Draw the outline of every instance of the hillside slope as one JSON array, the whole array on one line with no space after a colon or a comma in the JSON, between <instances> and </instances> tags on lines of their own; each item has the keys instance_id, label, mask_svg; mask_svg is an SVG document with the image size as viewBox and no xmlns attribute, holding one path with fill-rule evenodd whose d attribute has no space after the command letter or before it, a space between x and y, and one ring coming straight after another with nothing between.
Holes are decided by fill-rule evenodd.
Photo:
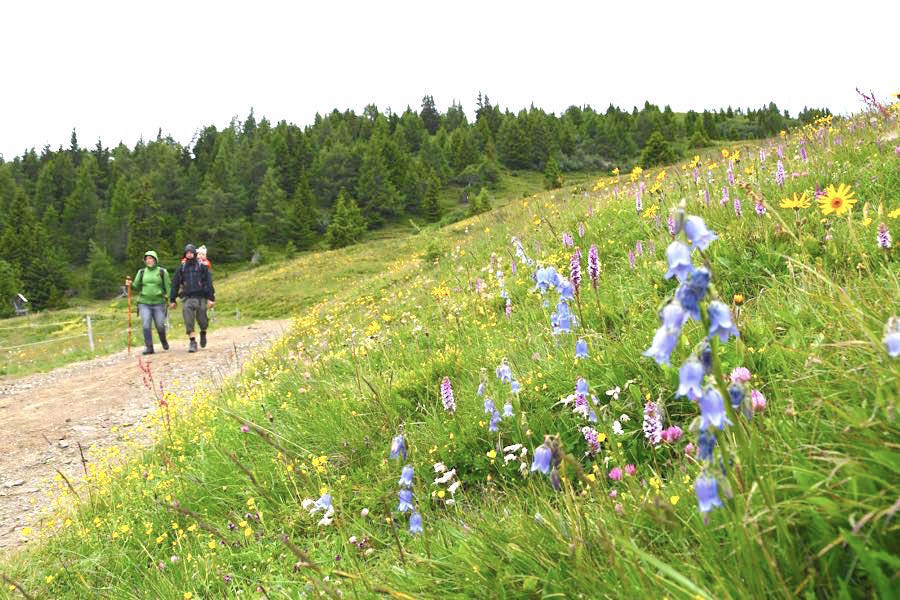
<instances>
[{"instance_id":1,"label":"hillside slope","mask_svg":"<svg viewBox=\"0 0 900 600\"><path fill-rule=\"evenodd\" d=\"M2 568L11 587L53 597L194 598L256 593L272 599L307 596L478 597L631 597L651 594L670 598L823 597L889 597L896 591L898 471L896 405L900 390L900 361L891 358L882 339L900 293L896 248L883 248L899 214L900 157L889 139L897 129L898 105L844 121L825 120L759 146L736 146L671 168L606 177L591 189L539 194L425 235L381 241L303 259L271 277L300 276L336 292L298 315L292 333L217 396L170 399L178 416L166 427L164 413L155 417L161 435L157 448L123 463L95 464L90 505L73 506L44 523L43 541ZM682 208L716 233L713 241L695 219L678 234ZM683 323L672 314L672 296L697 319ZM265 280L249 283L248 295L263 303ZM678 373L695 352L702 370ZM705 346L708 326L723 335ZM707 290L700 266L712 273Z\"/></svg>"}]
</instances>

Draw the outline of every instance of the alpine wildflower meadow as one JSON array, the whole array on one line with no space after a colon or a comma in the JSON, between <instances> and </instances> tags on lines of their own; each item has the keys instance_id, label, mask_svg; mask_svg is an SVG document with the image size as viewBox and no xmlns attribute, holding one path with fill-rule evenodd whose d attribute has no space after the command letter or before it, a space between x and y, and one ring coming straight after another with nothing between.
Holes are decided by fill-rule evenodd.
<instances>
[{"instance_id":1,"label":"alpine wildflower meadow","mask_svg":"<svg viewBox=\"0 0 900 600\"><path fill-rule=\"evenodd\" d=\"M343 275L335 293L298 312L292 331L221 388L183 398L171 391L141 426L156 442L92 459L82 485L51 482L52 510L28 531L29 547L0 563L3 597L67 598L367 597L420 598L475 597L846 598L897 597L900 562L897 401L900 396L900 258L891 237L900 222L900 104L877 104L852 117L825 117L767 140L706 147L684 162L655 167L619 165L583 183L512 199L466 220L392 240L378 240L317 255L320 277ZM351 277L361 260L379 267Z\"/></svg>"}]
</instances>

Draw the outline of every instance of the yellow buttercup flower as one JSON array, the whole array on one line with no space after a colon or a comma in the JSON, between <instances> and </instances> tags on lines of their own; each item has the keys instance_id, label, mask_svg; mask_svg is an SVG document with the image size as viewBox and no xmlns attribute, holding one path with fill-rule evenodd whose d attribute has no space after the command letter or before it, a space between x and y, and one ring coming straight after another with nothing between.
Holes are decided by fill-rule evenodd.
<instances>
[{"instance_id":1,"label":"yellow buttercup flower","mask_svg":"<svg viewBox=\"0 0 900 600\"><path fill-rule=\"evenodd\" d=\"M818 199L819 206L823 215L829 215L833 213L837 216L841 216L852 209L853 204L857 203L857 199L853 198L854 193L852 192L850 187L840 183L837 190L833 184L828 186L823 194Z\"/></svg>"}]
</instances>

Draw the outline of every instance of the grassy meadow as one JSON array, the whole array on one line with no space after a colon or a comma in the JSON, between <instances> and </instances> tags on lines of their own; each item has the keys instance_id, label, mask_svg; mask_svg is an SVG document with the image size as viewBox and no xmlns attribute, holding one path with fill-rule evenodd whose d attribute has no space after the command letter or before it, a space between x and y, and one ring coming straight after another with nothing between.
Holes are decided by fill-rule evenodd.
<instances>
[{"instance_id":1,"label":"grassy meadow","mask_svg":"<svg viewBox=\"0 0 900 600\"><path fill-rule=\"evenodd\" d=\"M268 265L224 279L218 311L232 314L236 297L245 316L297 315L292 331L224 388L185 398L167 395L143 426L157 431L158 443L148 451L129 441L94 461L76 499L62 481L52 514L22 533L30 547L1 563L2 597L69 598L453 598L754 598L897 597L900 567L897 400L900 395L900 360L890 357L883 339L888 319L899 312L900 272L896 243L884 249L885 231L900 232L900 104L845 119L824 120L765 142L714 148L676 166L614 174L547 193L513 194L489 213L448 225ZM658 333L660 311L675 295L687 310L700 265L712 274L695 319ZM693 234L685 283L665 278L668 246ZM680 368L695 352L703 364L701 401L679 395ZM701 218L718 239L698 241L695 227L676 234L682 211ZM670 367L643 355L657 336L672 336ZM719 325L726 331L706 346L707 327ZM581 270L578 293L569 289L574 264Z\"/></svg>"},{"instance_id":2,"label":"grassy meadow","mask_svg":"<svg viewBox=\"0 0 900 600\"><path fill-rule=\"evenodd\" d=\"M69 307L63 310L36 312L27 317L0 320L0 375L20 376L46 371L74 362L105 355L125 349L128 344L128 303L126 297L103 301L76 296L68 301ZM309 253L297 261L288 262L282 253L265 249L263 263L256 267L240 264L214 265L214 280L219 301L211 314L212 329L250 322L256 319L284 318L336 294L359 276L377 273L383 265L383 254L373 255L330 277L322 277L313 265L321 262L323 253ZM524 171L512 172L504 171L494 195L494 206L501 206L510 200L531 194L543 188L543 178L539 173ZM464 217L467 205L458 203L463 189L451 185L440 200L446 208L445 220L449 222ZM390 240L407 236L421 230L417 224L410 221L368 233L369 240ZM169 312L172 335L177 344L184 340L180 308ZM132 345L139 350L144 346L137 313L132 315ZM569 178L576 183L585 184L594 177L587 173L572 173ZM86 321L88 314L92 320L94 351L89 346ZM75 272L76 288L86 289L85 273ZM135 273L140 265L120 269L122 278ZM171 273L174 266L164 263Z\"/></svg>"}]
</instances>

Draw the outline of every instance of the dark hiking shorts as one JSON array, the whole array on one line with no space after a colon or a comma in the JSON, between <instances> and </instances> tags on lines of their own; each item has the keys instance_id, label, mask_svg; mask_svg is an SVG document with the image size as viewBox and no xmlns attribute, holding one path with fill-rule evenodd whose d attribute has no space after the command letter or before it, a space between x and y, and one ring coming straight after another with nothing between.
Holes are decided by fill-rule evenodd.
<instances>
[{"instance_id":1,"label":"dark hiking shorts","mask_svg":"<svg viewBox=\"0 0 900 600\"><path fill-rule=\"evenodd\" d=\"M206 331L208 326L207 307L207 299L198 297L189 297L184 299L182 307L183 317L187 335L193 334L195 327L195 321L199 326L201 331Z\"/></svg>"}]
</instances>

